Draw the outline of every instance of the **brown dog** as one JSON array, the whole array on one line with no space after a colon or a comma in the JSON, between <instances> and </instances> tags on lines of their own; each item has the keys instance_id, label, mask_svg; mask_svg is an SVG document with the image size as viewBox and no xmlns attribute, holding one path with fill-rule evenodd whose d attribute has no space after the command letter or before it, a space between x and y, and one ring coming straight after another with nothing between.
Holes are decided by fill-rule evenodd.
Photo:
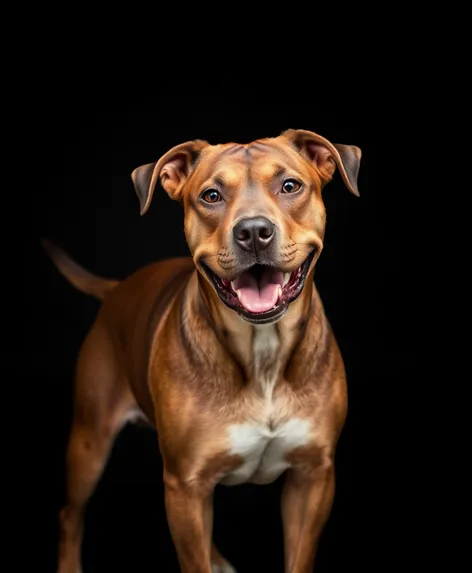
<instances>
[{"instance_id":1,"label":"brown dog","mask_svg":"<svg viewBox=\"0 0 472 573\"><path fill-rule=\"evenodd\" d=\"M282 502L286 572L300 573L312 572L318 540L331 509L335 486L333 456L346 415L347 399L344 364L313 282L314 267L323 247L326 215L321 192L337 167L348 189L358 196L357 181L361 152L356 146L334 145L313 132L290 129L278 137L245 144L210 145L202 140L175 146L155 163L139 167L131 174L144 215L158 183L184 207L185 234L193 258L174 259L149 265L122 282L93 277L47 240L43 244L59 269L78 289L104 300L97 318L81 347L77 368L74 419L67 455L67 500L60 517L59 573L79 573L84 509L102 473L115 437L127 420L142 414L156 427L164 466L165 501L168 521L183 573L235 572L212 544L212 494L216 484L270 483L287 470Z\"/></svg>"}]
</instances>

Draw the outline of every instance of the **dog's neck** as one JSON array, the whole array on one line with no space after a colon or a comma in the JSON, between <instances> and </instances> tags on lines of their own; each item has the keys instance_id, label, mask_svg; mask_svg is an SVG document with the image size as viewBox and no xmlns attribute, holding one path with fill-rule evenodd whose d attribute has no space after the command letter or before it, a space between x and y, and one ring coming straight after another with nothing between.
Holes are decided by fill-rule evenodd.
<instances>
[{"instance_id":1,"label":"dog's neck","mask_svg":"<svg viewBox=\"0 0 472 573\"><path fill-rule=\"evenodd\" d=\"M280 374L284 371L293 355L307 327L308 319L313 313L313 306L315 301L313 280L307 280L303 291L299 298L291 304L288 310L278 322L265 325L254 325L244 320L234 311L226 307L205 281L196 271L190 280L186 295L186 317L192 317L191 322L187 320L187 327L191 327L196 340L204 341L205 347L201 352L201 359L208 357L210 365L216 355L229 355L233 360L226 360L218 367L231 369L229 362L237 363L243 381L259 380L263 392L270 392Z\"/></svg>"}]
</instances>

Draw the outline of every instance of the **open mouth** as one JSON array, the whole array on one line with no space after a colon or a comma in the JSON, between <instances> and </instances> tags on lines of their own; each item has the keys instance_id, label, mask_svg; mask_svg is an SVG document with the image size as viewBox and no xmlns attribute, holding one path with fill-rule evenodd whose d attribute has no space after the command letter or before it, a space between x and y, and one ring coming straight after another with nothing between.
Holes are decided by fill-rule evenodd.
<instances>
[{"instance_id":1,"label":"open mouth","mask_svg":"<svg viewBox=\"0 0 472 573\"><path fill-rule=\"evenodd\" d=\"M212 281L221 300L229 307L237 312L245 319L256 324L268 323L280 318L286 311L290 303L294 301L300 294L303 288L311 262L316 251L313 251L301 266L291 273L285 273L271 266L256 264L246 270L231 281L223 279L211 271L207 266L203 265L205 271Z\"/></svg>"}]
</instances>

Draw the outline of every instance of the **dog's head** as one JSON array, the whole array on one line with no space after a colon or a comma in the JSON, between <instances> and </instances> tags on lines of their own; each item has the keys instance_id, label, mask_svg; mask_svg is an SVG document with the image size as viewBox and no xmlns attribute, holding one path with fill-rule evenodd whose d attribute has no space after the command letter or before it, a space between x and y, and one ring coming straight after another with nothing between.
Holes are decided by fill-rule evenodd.
<instances>
[{"instance_id":1,"label":"dog's head","mask_svg":"<svg viewBox=\"0 0 472 573\"><path fill-rule=\"evenodd\" d=\"M198 270L223 302L246 320L259 324L277 321L301 292L322 249L326 216L321 192L337 168L349 190L358 196L357 182L361 153L358 147L331 143L320 135L304 130L287 130L278 137L263 139L247 144L212 145L200 140L184 143L173 148L156 162L136 168L132 176L143 214L147 211L158 181L172 198L184 205L186 239Z\"/></svg>"}]
</instances>

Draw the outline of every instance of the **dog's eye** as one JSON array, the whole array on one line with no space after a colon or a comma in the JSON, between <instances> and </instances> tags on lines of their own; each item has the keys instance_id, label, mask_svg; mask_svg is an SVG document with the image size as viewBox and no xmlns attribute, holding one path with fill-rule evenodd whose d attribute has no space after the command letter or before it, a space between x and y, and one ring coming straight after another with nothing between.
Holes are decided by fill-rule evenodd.
<instances>
[{"instance_id":1,"label":"dog's eye","mask_svg":"<svg viewBox=\"0 0 472 573\"><path fill-rule=\"evenodd\" d=\"M222 198L219 192L215 189L207 189L201 196L204 201L208 203L215 203L221 201Z\"/></svg>"},{"instance_id":2,"label":"dog's eye","mask_svg":"<svg viewBox=\"0 0 472 573\"><path fill-rule=\"evenodd\" d=\"M285 193L294 193L300 189L301 188L301 184L295 180L293 179L287 179L284 183L282 188L282 192Z\"/></svg>"}]
</instances>

